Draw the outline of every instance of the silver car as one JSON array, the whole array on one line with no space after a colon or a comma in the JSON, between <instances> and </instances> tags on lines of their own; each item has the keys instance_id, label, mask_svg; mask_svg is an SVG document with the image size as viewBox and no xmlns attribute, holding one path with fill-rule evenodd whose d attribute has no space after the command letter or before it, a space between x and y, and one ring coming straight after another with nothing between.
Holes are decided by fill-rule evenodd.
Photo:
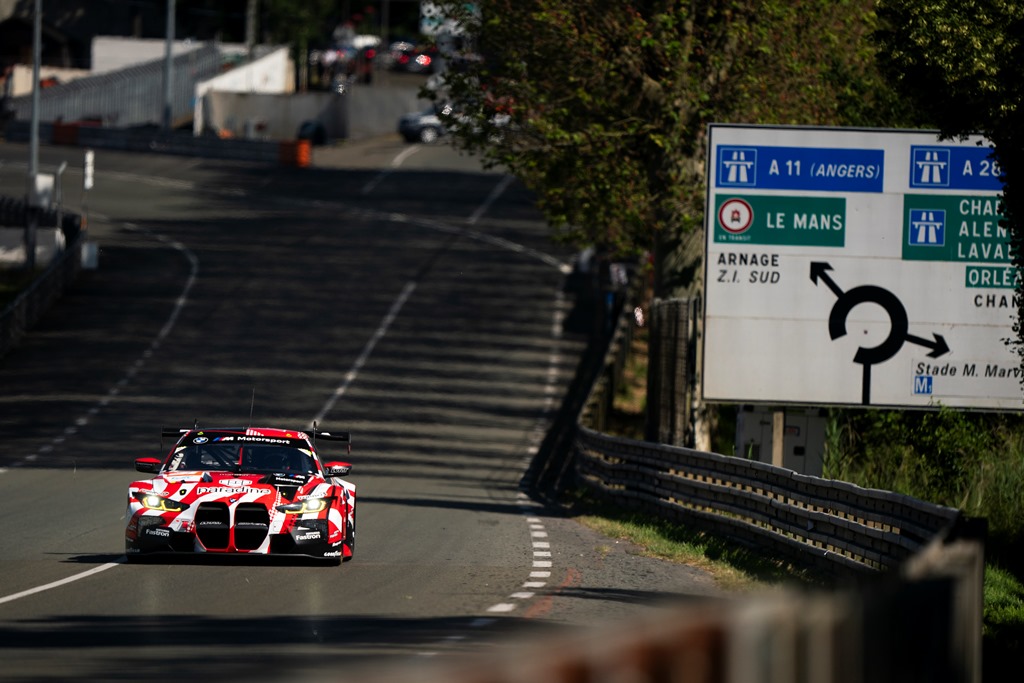
<instances>
[{"instance_id":1,"label":"silver car","mask_svg":"<svg viewBox=\"0 0 1024 683\"><path fill-rule=\"evenodd\" d=\"M401 116L398 125L398 131L407 142L433 143L447 132L446 127L446 119L454 112L450 104L433 104L420 111L407 113Z\"/></svg>"}]
</instances>

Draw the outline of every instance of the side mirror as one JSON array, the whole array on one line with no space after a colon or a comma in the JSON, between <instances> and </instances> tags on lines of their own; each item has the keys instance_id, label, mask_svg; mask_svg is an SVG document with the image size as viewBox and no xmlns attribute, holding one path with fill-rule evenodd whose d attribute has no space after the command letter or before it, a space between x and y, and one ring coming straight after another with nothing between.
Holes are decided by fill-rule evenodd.
<instances>
[{"instance_id":1,"label":"side mirror","mask_svg":"<svg viewBox=\"0 0 1024 683\"><path fill-rule=\"evenodd\" d=\"M143 457L135 460L135 469L140 472L151 473L158 473L162 465L162 461L156 458L150 457Z\"/></svg>"},{"instance_id":2,"label":"side mirror","mask_svg":"<svg viewBox=\"0 0 1024 683\"><path fill-rule=\"evenodd\" d=\"M352 467L349 463L341 462L329 462L324 465L325 472L327 476L346 476L350 472Z\"/></svg>"}]
</instances>

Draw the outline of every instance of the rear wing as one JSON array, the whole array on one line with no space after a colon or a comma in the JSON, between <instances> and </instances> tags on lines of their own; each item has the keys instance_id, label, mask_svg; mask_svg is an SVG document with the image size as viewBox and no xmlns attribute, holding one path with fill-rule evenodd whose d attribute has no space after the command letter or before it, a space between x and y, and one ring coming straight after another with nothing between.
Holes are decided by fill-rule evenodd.
<instances>
[{"instance_id":1,"label":"rear wing","mask_svg":"<svg viewBox=\"0 0 1024 683\"><path fill-rule=\"evenodd\" d=\"M334 441L351 443L351 436L350 432L314 432L313 435L315 439L321 439L327 441Z\"/></svg>"},{"instance_id":2,"label":"rear wing","mask_svg":"<svg viewBox=\"0 0 1024 683\"><path fill-rule=\"evenodd\" d=\"M340 442L348 444L347 449L348 453L351 453L351 433L347 431L330 432L319 431L315 425L310 432L314 446L314 448L317 440ZM161 448L164 438L172 438L179 439L184 434L197 428L164 427L161 431Z\"/></svg>"},{"instance_id":3,"label":"rear wing","mask_svg":"<svg viewBox=\"0 0 1024 683\"><path fill-rule=\"evenodd\" d=\"M347 431L330 432L318 431L314 425L312 432L312 440L315 448L318 440L347 443L347 453L351 454L352 448L351 437L351 433Z\"/></svg>"}]
</instances>

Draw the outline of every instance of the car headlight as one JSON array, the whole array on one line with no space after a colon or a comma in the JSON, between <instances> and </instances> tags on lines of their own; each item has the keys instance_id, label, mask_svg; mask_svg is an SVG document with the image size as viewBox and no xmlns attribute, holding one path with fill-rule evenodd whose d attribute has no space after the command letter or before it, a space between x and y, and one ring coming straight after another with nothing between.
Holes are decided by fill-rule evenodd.
<instances>
[{"instance_id":1,"label":"car headlight","mask_svg":"<svg viewBox=\"0 0 1024 683\"><path fill-rule=\"evenodd\" d=\"M176 501L150 492L137 492L135 495L136 499L147 509L163 511L179 512L188 508L189 504L180 501Z\"/></svg>"},{"instance_id":2,"label":"car headlight","mask_svg":"<svg viewBox=\"0 0 1024 683\"><path fill-rule=\"evenodd\" d=\"M276 506L276 510L288 514L303 514L320 512L327 508L329 503L330 498L309 498L297 502Z\"/></svg>"}]
</instances>

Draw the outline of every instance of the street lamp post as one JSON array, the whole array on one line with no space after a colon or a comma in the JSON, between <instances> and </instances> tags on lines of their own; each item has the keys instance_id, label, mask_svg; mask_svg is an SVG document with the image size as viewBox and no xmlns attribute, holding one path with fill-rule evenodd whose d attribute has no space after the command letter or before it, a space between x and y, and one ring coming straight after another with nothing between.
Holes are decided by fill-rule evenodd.
<instances>
[{"instance_id":1,"label":"street lamp post","mask_svg":"<svg viewBox=\"0 0 1024 683\"><path fill-rule=\"evenodd\" d=\"M33 77L30 134L30 154L27 183L28 185L26 213L26 228L25 235L26 269L30 272L34 270L40 202L37 185L39 144L40 74L41 52L41 0L35 0L33 26Z\"/></svg>"},{"instance_id":2,"label":"street lamp post","mask_svg":"<svg viewBox=\"0 0 1024 683\"><path fill-rule=\"evenodd\" d=\"M165 132L172 128L172 113L173 45L175 33L175 0L167 0L165 57L163 68L163 82L164 92L162 114L162 128Z\"/></svg>"}]
</instances>

